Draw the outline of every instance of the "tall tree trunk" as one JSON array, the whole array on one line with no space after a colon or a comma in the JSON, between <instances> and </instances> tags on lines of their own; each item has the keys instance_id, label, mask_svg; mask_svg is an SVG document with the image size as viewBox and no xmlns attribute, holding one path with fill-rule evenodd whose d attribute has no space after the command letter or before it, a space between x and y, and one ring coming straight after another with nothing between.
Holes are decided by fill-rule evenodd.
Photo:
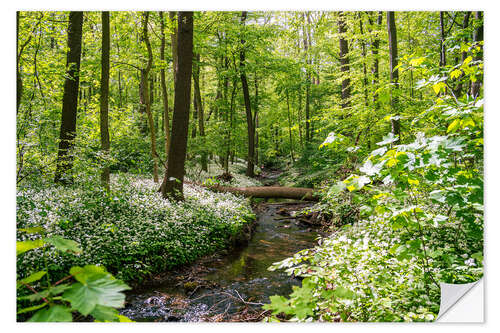
<instances>
[{"instance_id":1,"label":"tall tree trunk","mask_svg":"<svg viewBox=\"0 0 500 333\"><path fill-rule=\"evenodd\" d=\"M178 63L176 77L174 103L174 110L173 114L171 143L169 151L169 157L164 181L165 185L162 188L162 194L163 198L171 197L176 200L183 200L183 183L185 171L185 165L188 137L189 116L191 87L192 64L193 52L193 12L178 12L178 19L177 45Z\"/></svg>"},{"instance_id":2,"label":"tall tree trunk","mask_svg":"<svg viewBox=\"0 0 500 333\"><path fill-rule=\"evenodd\" d=\"M463 78L463 74L461 74L459 78L459 82L456 89L455 94L457 97L461 96L463 88L463 84L462 80ZM467 29L468 26L471 13L470 11L466 11L464 15L463 23L462 24L462 28L463 30ZM467 51L463 51L461 54L461 59L462 63L464 62L467 57ZM465 37L465 42L467 42L469 38Z\"/></svg>"},{"instance_id":3,"label":"tall tree trunk","mask_svg":"<svg viewBox=\"0 0 500 333\"><path fill-rule=\"evenodd\" d=\"M258 79L257 72L255 72L254 75L255 100L253 119L253 124L255 136L255 151L254 162L258 167L258 143L259 145L258 138L258 134L257 130L258 126L258 120L259 102L258 83Z\"/></svg>"},{"instance_id":4,"label":"tall tree trunk","mask_svg":"<svg viewBox=\"0 0 500 333\"><path fill-rule=\"evenodd\" d=\"M19 41L19 11L16 11L16 113L18 112L22 96L23 86L23 84L20 72L19 64L20 60Z\"/></svg>"},{"instance_id":5,"label":"tall tree trunk","mask_svg":"<svg viewBox=\"0 0 500 333\"><path fill-rule=\"evenodd\" d=\"M60 132L60 137L58 150L57 165L54 179L56 183L68 183L72 181L72 177L69 173L73 165L73 157L70 151L74 144L74 139L76 135L77 104L80 72L80 61L82 45L82 36L83 12L76 12L72 11L69 15L68 38L68 48L66 66L66 77L64 87L62 109L62 114Z\"/></svg>"},{"instance_id":6,"label":"tall tree trunk","mask_svg":"<svg viewBox=\"0 0 500 333\"><path fill-rule=\"evenodd\" d=\"M204 113L201 96L200 85L200 55L196 53L195 58L195 62L193 62L193 71L194 93L194 101L196 101L195 108L196 106L196 112L198 120L198 124L199 132L200 137L205 137L204 124ZM208 171L207 160L207 153L204 148L202 148L201 155L201 166L203 171Z\"/></svg>"},{"instance_id":7,"label":"tall tree trunk","mask_svg":"<svg viewBox=\"0 0 500 333\"><path fill-rule=\"evenodd\" d=\"M439 14L440 20L440 59L439 66L442 67L446 66L446 57L445 38L445 29L444 14L447 12L440 11L440 16Z\"/></svg>"},{"instance_id":8,"label":"tall tree trunk","mask_svg":"<svg viewBox=\"0 0 500 333\"><path fill-rule=\"evenodd\" d=\"M338 20L339 44L339 48L340 69L342 78L341 89L342 109L350 108L350 95L351 97L349 70L350 72L348 53L348 42L345 35L347 30L344 14L343 12L339 12Z\"/></svg>"},{"instance_id":9,"label":"tall tree trunk","mask_svg":"<svg viewBox=\"0 0 500 333\"><path fill-rule=\"evenodd\" d=\"M178 68L178 49L177 45L178 41L177 34L178 31L176 26L174 23L174 28L172 33L171 34L171 45L172 53L173 69L174 87L174 91L175 89L176 79L176 75ZM170 11L169 14L170 21L173 22L176 18L176 12L174 11Z\"/></svg>"},{"instance_id":10,"label":"tall tree trunk","mask_svg":"<svg viewBox=\"0 0 500 333\"><path fill-rule=\"evenodd\" d=\"M303 38L304 50L306 62L306 87L305 110L305 139L306 143L310 142L311 138L310 131L310 100L311 80L310 65L311 65L309 53L310 40L308 40L307 26L306 21L306 14L302 14L303 18Z\"/></svg>"},{"instance_id":11,"label":"tall tree trunk","mask_svg":"<svg viewBox=\"0 0 500 333\"><path fill-rule=\"evenodd\" d=\"M248 84L247 79L245 71L245 51L244 47L245 41L242 35L241 40L240 61L239 65L240 67L240 77L242 84L247 123L248 141L248 148L247 163L246 176L250 177L254 177L254 154L255 147L254 143L255 135L255 131L253 117L251 109L251 105ZM244 27L247 15L246 11L241 12L241 21L242 27Z\"/></svg>"},{"instance_id":12,"label":"tall tree trunk","mask_svg":"<svg viewBox=\"0 0 500 333\"><path fill-rule=\"evenodd\" d=\"M395 115L391 117L391 121L392 133L398 136L396 143L400 141L400 125L398 103L398 97L397 97L399 86L399 76L398 69L395 69L398 60L397 39L395 20L395 15L393 11L389 11L387 14L387 24L389 43L389 54L390 76L390 81L392 85L391 90L391 106L392 110Z\"/></svg>"},{"instance_id":13,"label":"tall tree trunk","mask_svg":"<svg viewBox=\"0 0 500 333\"><path fill-rule=\"evenodd\" d=\"M477 21L473 36L473 40L475 45L480 47L481 51L477 52L474 58L475 61L482 60L482 45L479 43L483 41L483 27L482 12L476 11L474 14L474 21ZM476 99L479 95L482 82L482 75L479 77L477 77L476 81L472 82L471 87L471 96Z\"/></svg>"},{"instance_id":14,"label":"tall tree trunk","mask_svg":"<svg viewBox=\"0 0 500 333\"><path fill-rule=\"evenodd\" d=\"M380 38L378 32L382 24L383 14L380 10L377 17L377 27L376 25L377 32L373 41L372 46L372 54L374 59L373 64L371 71L373 76L372 78L373 94L373 101L375 105L375 109L378 109L379 105L378 97L377 88L379 81L379 50ZM371 16L369 16L370 26L374 26L372 21Z\"/></svg>"},{"instance_id":15,"label":"tall tree trunk","mask_svg":"<svg viewBox=\"0 0 500 333\"><path fill-rule=\"evenodd\" d=\"M148 61L145 69L143 69L143 78L144 99L146 103L146 111L148 123L150 131L151 147L151 153L153 161L153 178L155 183L159 182L158 181L158 166L157 159L158 157L156 147L156 134L151 107L151 99L149 95L148 81L148 77L152 68L153 58L151 45L149 39L148 32L148 28L149 12L143 12L143 38L146 45L147 50L148 54Z\"/></svg>"},{"instance_id":16,"label":"tall tree trunk","mask_svg":"<svg viewBox=\"0 0 500 333\"><path fill-rule=\"evenodd\" d=\"M109 126L108 115L109 93L110 59L110 13L106 11L102 13L102 44L101 48L102 52L101 61L100 104L100 126L101 146L104 156L108 156L110 148ZM101 185L109 192L110 182L110 171L109 166L106 165L102 170L101 175Z\"/></svg>"},{"instance_id":17,"label":"tall tree trunk","mask_svg":"<svg viewBox=\"0 0 500 333\"><path fill-rule=\"evenodd\" d=\"M165 143L165 155L168 160L168 153L170 145L170 132L169 113L168 96L166 84L166 79L165 70L164 66L166 65L165 60L165 46L166 42L165 33L165 27L163 15L162 11L158 12L160 13L161 35L160 58L163 65L160 71L161 86L163 105L163 111Z\"/></svg>"},{"instance_id":18,"label":"tall tree trunk","mask_svg":"<svg viewBox=\"0 0 500 333\"><path fill-rule=\"evenodd\" d=\"M287 105L288 125L289 136L290 146L290 153L292 164L294 164L295 163L293 147L293 140L291 126L292 128L291 122L292 124L290 110L289 93L287 88L286 90L286 99Z\"/></svg>"},{"instance_id":19,"label":"tall tree trunk","mask_svg":"<svg viewBox=\"0 0 500 333\"><path fill-rule=\"evenodd\" d=\"M367 76L366 55L366 41L364 40L364 33L362 17L360 12L358 12L358 16L359 22L360 32L361 36L363 36L360 40L362 50L363 66L363 90L364 96L365 106L368 106L368 80Z\"/></svg>"}]
</instances>

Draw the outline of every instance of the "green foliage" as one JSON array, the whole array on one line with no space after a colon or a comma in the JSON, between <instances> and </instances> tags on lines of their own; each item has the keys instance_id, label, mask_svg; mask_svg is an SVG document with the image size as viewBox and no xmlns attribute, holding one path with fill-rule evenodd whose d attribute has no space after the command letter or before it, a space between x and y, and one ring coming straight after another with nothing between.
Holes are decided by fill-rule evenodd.
<instances>
[{"instance_id":1,"label":"green foliage","mask_svg":"<svg viewBox=\"0 0 500 333\"><path fill-rule=\"evenodd\" d=\"M25 307L17 311L18 319L25 319L25 314L35 312L28 321L33 322L73 322L73 314L77 312L81 316L85 317L90 314L94 319L102 321L122 321L116 309L124 306L125 295L121 292L130 288L125 283L116 279L101 266L88 265L83 268L79 267L72 267L69 275L52 284L48 276L48 271L39 271L17 281L17 290L22 296L18 296L18 306L28 303L40 303ZM57 250L64 252L68 250L79 253L78 243L56 236L49 238L43 236L44 230L39 227L35 230L40 230L43 237L38 240L42 243L54 245ZM59 284L63 281L68 281L71 277L79 282L68 284ZM45 284L39 281L46 276ZM34 228L24 229L32 232ZM25 295L29 290L32 294ZM17 242L22 244L27 242Z\"/></svg>"}]
</instances>

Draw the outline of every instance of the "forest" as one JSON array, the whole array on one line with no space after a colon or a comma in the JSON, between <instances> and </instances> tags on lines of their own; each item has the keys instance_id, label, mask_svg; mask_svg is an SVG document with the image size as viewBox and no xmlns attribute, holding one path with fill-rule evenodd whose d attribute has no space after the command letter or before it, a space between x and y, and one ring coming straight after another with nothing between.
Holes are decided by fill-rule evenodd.
<instances>
[{"instance_id":1,"label":"forest","mask_svg":"<svg viewBox=\"0 0 500 333\"><path fill-rule=\"evenodd\" d=\"M440 282L462 284L476 281L483 276L484 184L483 133L483 11L86 11L17 11L16 20L16 320L36 322L226 321L251 322L404 322L436 320L440 309Z\"/></svg>"}]
</instances>

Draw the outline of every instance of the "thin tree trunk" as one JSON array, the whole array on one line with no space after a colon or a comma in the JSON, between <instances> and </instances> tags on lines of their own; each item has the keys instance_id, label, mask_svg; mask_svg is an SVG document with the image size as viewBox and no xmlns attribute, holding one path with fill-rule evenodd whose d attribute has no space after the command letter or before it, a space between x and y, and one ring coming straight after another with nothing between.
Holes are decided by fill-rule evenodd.
<instances>
[{"instance_id":1,"label":"thin tree trunk","mask_svg":"<svg viewBox=\"0 0 500 333\"><path fill-rule=\"evenodd\" d=\"M68 48L66 66L66 77L64 87L60 133L56 171L54 179L56 183L68 183L72 181L72 177L69 173L73 165L73 157L70 151L74 144L74 140L76 136L76 125L79 81L80 61L82 45L83 12L76 12L72 11L69 15L68 38Z\"/></svg>"},{"instance_id":2,"label":"thin tree trunk","mask_svg":"<svg viewBox=\"0 0 500 333\"><path fill-rule=\"evenodd\" d=\"M169 113L168 96L166 84L166 80L165 69L163 65L160 71L161 87L163 104L164 110L163 115L164 123L165 147L165 151L166 159L168 159L168 153L170 145L170 132ZM165 42L166 44L165 35L165 27L164 22L163 13L161 10L159 13L160 17L161 31L161 40L160 55L160 59L165 66Z\"/></svg>"},{"instance_id":3,"label":"thin tree trunk","mask_svg":"<svg viewBox=\"0 0 500 333\"><path fill-rule=\"evenodd\" d=\"M351 97L349 70L350 72L349 61L348 53L349 51L348 46L348 42L345 35L347 31L347 27L345 22L344 13L339 11L338 23L339 43L339 48L340 69L342 78L341 89L342 109L350 108L350 95Z\"/></svg>"},{"instance_id":4,"label":"thin tree trunk","mask_svg":"<svg viewBox=\"0 0 500 333\"><path fill-rule=\"evenodd\" d=\"M172 54L173 68L174 88L175 90L176 79L176 75L178 68L178 52L177 41L178 43L177 34L177 29L174 23L174 29L172 33L171 34L171 42ZM173 22L176 18L176 12L174 11L170 11L169 14L170 21Z\"/></svg>"},{"instance_id":5,"label":"thin tree trunk","mask_svg":"<svg viewBox=\"0 0 500 333\"><path fill-rule=\"evenodd\" d=\"M461 96L463 88L463 81L462 83L463 78L463 74L461 74L459 78L459 82L456 89L455 94L457 97ZM471 13L472 12L468 11L466 13L465 11L462 27L463 30L467 29ZM461 54L461 59L462 63L464 62L467 57L467 51L463 51ZM469 38L465 37L465 42L467 42Z\"/></svg>"},{"instance_id":6,"label":"thin tree trunk","mask_svg":"<svg viewBox=\"0 0 500 333\"><path fill-rule=\"evenodd\" d=\"M145 69L143 69L143 79L144 99L146 103L146 113L150 131L151 147L151 153L153 161L153 178L155 183L158 183L158 168L156 144L156 134L154 122L152 113L151 108L151 99L149 95L148 81L148 77L152 66L153 58L151 45L149 39L148 32L148 28L149 12L144 12L143 17L143 36L146 46L148 54L148 61Z\"/></svg>"},{"instance_id":7,"label":"thin tree trunk","mask_svg":"<svg viewBox=\"0 0 500 333\"><path fill-rule=\"evenodd\" d=\"M102 13L102 44L101 48L102 52L101 60L100 105L100 126L101 146L104 156L109 155L110 145L108 113L109 95L110 55L110 13L106 11ZM110 171L109 166L106 165L102 170L101 175L101 185L109 192L110 184Z\"/></svg>"},{"instance_id":8,"label":"thin tree trunk","mask_svg":"<svg viewBox=\"0 0 500 333\"><path fill-rule=\"evenodd\" d=\"M310 58L308 50L309 50L310 40L308 40L308 37L306 23L306 15L302 13L303 17L303 36L304 50L306 62L306 88L305 111L305 139L306 143L310 141L311 137L310 132L310 97L311 83L310 62Z\"/></svg>"},{"instance_id":9,"label":"thin tree trunk","mask_svg":"<svg viewBox=\"0 0 500 333\"><path fill-rule=\"evenodd\" d=\"M204 124L204 113L201 96L200 85L200 55L196 53L195 57L195 61L193 64L193 71L194 93L194 100L197 103L195 104L198 122L199 133L200 137L205 137ZM208 171L207 160L207 153L204 148L202 148L201 155L201 166L203 171Z\"/></svg>"},{"instance_id":10,"label":"thin tree trunk","mask_svg":"<svg viewBox=\"0 0 500 333\"><path fill-rule=\"evenodd\" d=\"M247 167L246 172L246 176L250 177L254 177L254 151L255 147L254 143L255 137L255 132L249 92L248 84L246 75L245 70L245 52L244 47L245 41L242 35L241 40L242 46L240 52L240 77L242 84L247 123L248 141ZM241 23L243 28L245 24L247 14L246 10L241 13Z\"/></svg>"},{"instance_id":11,"label":"thin tree trunk","mask_svg":"<svg viewBox=\"0 0 500 333\"><path fill-rule=\"evenodd\" d=\"M391 90L391 106L392 110L395 115L391 117L391 121L392 133L396 136L398 136L396 143L400 141L400 125L398 103L398 97L397 97L399 86L399 76L398 69L395 69L398 60L397 39L395 20L395 15L393 11L389 11L387 14L387 24L389 43L389 54L390 76L390 81L392 85Z\"/></svg>"},{"instance_id":12,"label":"thin tree trunk","mask_svg":"<svg viewBox=\"0 0 500 333\"><path fill-rule=\"evenodd\" d=\"M193 12L178 12L178 19L177 45L178 63L176 74L173 120L172 123L172 132L168 163L164 181L165 185L162 188L162 194L163 198L171 197L175 200L183 200L183 182L185 171L185 165L188 137L189 117L191 86L193 48Z\"/></svg>"},{"instance_id":13,"label":"thin tree trunk","mask_svg":"<svg viewBox=\"0 0 500 333\"><path fill-rule=\"evenodd\" d=\"M365 106L368 106L368 80L367 76L366 57L366 43L364 39L363 23L362 18L360 13L358 11L358 16L361 36L363 36L361 40L360 41L362 49L363 67L363 90L364 96Z\"/></svg>"},{"instance_id":14,"label":"thin tree trunk","mask_svg":"<svg viewBox=\"0 0 500 333\"><path fill-rule=\"evenodd\" d=\"M476 23L476 27L474 31L473 39L475 46L479 46L481 50L482 50L482 45L479 43L483 41L483 29L482 12L476 11L474 14L474 20L480 23ZM471 96L476 99L479 95L482 82L482 75L477 77L476 81L471 83ZM475 61L482 60L482 51L478 52L477 52L474 58Z\"/></svg>"},{"instance_id":15,"label":"thin tree trunk","mask_svg":"<svg viewBox=\"0 0 500 333\"><path fill-rule=\"evenodd\" d=\"M375 109L378 109L379 107L378 95L377 90L379 82L379 50L380 38L378 32L382 24L383 14L380 10L377 17L377 31L376 36L373 41L372 48L372 54L374 59L372 69L371 69L373 77L372 79L373 93L373 101L375 105ZM373 26L373 23L370 16L369 17L370 25Z\"/></svg>"},{"instance_id":16,"label":"thin tree trunk","mask_svg":"<svg viewBox=\"0 0 500 333\"><path fill-rule=\"evenodd\" d=\"M290 145L290 153L292 164L294 164L295 163L293 147L293 140L291 128L291 119L290 110L289 95L288 90L287 88L286 93L287 110L288 120L288 126Z\"/></svg>"},{"instance_id":17,"label":"thin tree trunk","mask_svg":"<svg viewBox=\"0 0 500 333\"><path fill-rule=\"evenodd\" d=\"M439 66L442 67L446 66L446 58L445 39L445 29L444 14L447 12L440 11L439 18L440 16L440 61Z\"/></svg>"}]
</instances>

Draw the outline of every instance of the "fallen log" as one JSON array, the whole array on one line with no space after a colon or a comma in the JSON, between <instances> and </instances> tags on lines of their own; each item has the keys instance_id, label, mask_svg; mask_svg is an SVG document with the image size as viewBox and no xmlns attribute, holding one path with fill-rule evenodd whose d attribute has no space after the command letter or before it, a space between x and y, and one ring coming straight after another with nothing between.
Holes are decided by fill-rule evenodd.
<instances>
[{"instance_id":1,"label":"fallen log","mask_svg":"<svg viewBox=\"0 0 500 333\"><path fill-rule=\"evenodd\" d=\"M257 187L259 186L249 187L232 187L216 185L205 186L205 187L218 192L228 192L241 195L248 197L267 198L279 198L294 199L312 201L318 201L318 198L313 189L309 188L284 187L276 186L265 186Z\"/></svg>"}]
</instances>

